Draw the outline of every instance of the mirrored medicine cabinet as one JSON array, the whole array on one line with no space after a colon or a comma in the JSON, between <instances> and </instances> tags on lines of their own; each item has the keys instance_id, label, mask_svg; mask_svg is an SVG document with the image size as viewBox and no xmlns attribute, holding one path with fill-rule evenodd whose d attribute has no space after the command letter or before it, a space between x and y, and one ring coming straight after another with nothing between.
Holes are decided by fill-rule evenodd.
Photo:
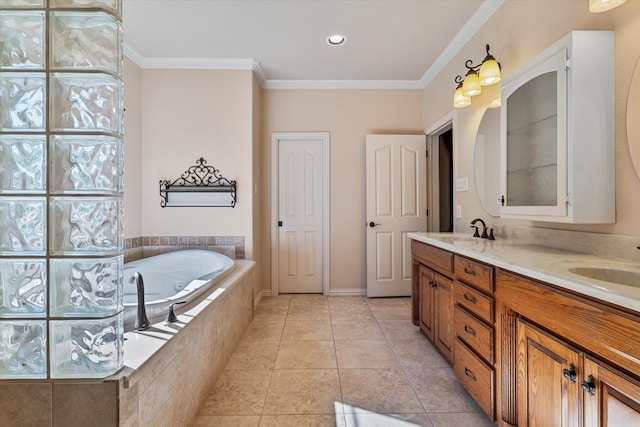
<instances>
[{"instance_id":1,"label":"mirrored medicine cabinet","mask_svg":"<svg viewBox=\"0 0 640 427\"><path fill-rule=\"evenodd\" d=\"M614 33L607 31L574 31L547 49L503 80L500 125L500 184L500 217L567 223L611 223L615 221L615 185L614 176L615 156L614 119Z\"/></svg>"}]
</instances>

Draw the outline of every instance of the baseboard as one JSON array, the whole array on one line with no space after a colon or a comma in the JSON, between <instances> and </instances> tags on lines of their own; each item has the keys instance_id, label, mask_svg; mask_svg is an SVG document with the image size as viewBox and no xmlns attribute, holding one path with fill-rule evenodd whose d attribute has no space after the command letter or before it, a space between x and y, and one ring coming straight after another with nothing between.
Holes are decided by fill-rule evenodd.
<instances>
[{"instance_id":1,"label":"baseboard","mask_svg":"<svg viewBox=\"0 0 640 427\"><path fill-rule=\"evenodd\" d=\"M269 296L264 293L267 291L263 290L260 290L254 298L253 304L253 308L255 309L261 301L262 297L265 296ZM270 290L269 293L270 295Z\"/></svg>"},{"instance_id":2,"label":"baseboard","mask_svg":"<svg viewBox=\"0 0 640 427\"><path fill-rule=\"evenodd\" d=\"M366 289L330 289L327 294L327 296L366 296Z\"/></svg>"}]
</instances>

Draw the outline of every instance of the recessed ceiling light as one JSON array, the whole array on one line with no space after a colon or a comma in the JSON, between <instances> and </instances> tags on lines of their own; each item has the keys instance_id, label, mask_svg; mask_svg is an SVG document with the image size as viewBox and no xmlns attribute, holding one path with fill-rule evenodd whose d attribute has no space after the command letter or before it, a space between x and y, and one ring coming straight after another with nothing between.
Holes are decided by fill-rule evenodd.
<instances>
[{"instance_id":1,"label":"recessed ceiling light","mask_svg":"<svg viewBox=\"0 0 640 427\"><path fill-rule=\"evenodd\" d=\"M346 37L343 35L339 34L335 34L330 36L327 38L327 43L332 46L338 46L343 45L346 41Z\"/></svg>"}]
</instances>

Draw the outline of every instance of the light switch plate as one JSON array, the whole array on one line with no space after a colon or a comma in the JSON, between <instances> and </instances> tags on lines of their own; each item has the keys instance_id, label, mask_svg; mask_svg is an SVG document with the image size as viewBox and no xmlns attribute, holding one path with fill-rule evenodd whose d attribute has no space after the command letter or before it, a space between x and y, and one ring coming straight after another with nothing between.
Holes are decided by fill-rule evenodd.
<instances>
[{"instance_id":1,"label":"light switch plate","mask_svg":"<svg viewBox=\"0 0 640 427\"><path fill-rule=\"evenodd\" d=\"M456 205L456 218L462 218L462 209L461 205Z\"/></svg>"},{"instance_id":2,"label":"light switch plate","mask_svg":"<svg viewBox=\"0 0 640 427\"><path fill-rule=\"evenodd\" d=\"M468 177L462 177L456 179L456 192L459 192L468 191L468 186L469 188L468 181Z\"/></svg>"}]
</instances>

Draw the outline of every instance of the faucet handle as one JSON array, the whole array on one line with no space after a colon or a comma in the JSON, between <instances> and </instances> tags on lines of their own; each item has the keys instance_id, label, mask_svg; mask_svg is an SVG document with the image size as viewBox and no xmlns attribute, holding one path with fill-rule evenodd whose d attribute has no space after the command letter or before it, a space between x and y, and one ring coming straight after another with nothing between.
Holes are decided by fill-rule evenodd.
<instances>
[{"instance_id":1,"label":"faucet handle","mask_svg":"<svg viewBox=\"0 0 640 427\"><path fill-rule=\"evenodd\" d=\"M493 228L490 228L489 234L488 237L489 240L496 240L494 236Z\"/></svg>"},{"instance_id":2,"label":"faucet handle","mask_svg":"<svg viewBox=\"0 0 640 427\"><path fill-rule=\"evenodd\" d=\"M173 323L178 321L177 317L175 314L174 310L174 306L180 304L184 304L187 302L185 301L180 301L182 302L177 302L170 305L168 313L166 319L165 318L166 323Z\"/></svg>"},{"instance_id":3,"label":"faucet handle","mask_svg":"<svg viewBox=\"0 0 640 427\"><path fill-rule=\"evenodd\" d=\"M470 227L475 229L473 236L474 237L480 237L480 235L478 231L478 227L473 225Z\"/></svg>"}]
</instances>

